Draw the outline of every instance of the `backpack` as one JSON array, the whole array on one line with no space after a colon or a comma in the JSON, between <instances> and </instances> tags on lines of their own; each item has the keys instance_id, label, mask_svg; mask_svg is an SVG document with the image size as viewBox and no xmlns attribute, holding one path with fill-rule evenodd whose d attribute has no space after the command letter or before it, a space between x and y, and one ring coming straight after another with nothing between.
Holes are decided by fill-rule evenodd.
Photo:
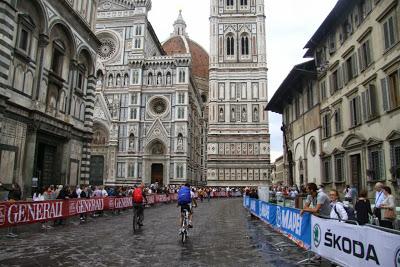
<instances>
[{"instance_id":1,"label":"backpack","mask_svg":"<svg viewBox=\"0 0 400 267\"><path fill-rule=\"evenodd\" d=\"M351 207L344 205L343 206L343 207L345 210L347 214L348 218L347 220L356 221L356 215L355 210ZM336 209L336 204L334 207L334 210L337 215L339 219L341 219L339 214Z\"/></svg>"},{"instance_id":2,"label":"backpack","mask_svg":"<svg viewBox=\"0 0 400 267\"><path fill-rule=\"evenodd\" d=\"M143 194L141 188L136 188L133 193L133 199L134 203L142 203L143 201Z\"/></svg>"},{"instance_id":3,"label":"backpack","mask_svg":"<svg viewBox=\"0 0 400 267\"><path fill-rule=\"evenodd\" d=\"M191 195L190 188L189 188L185 186L181 188L178 193L178 204L181 205L185 205L191 203Z\"/></svg>"}]
</instances>

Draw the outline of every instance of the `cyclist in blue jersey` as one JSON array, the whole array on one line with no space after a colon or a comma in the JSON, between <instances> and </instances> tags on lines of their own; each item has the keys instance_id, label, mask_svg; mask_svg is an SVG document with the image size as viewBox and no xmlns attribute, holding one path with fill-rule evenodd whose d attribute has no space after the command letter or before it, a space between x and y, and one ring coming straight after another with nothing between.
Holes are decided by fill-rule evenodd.
<instances>
[{"instance_id":1,"label":"cyclist in blue jersey","mask_svg":"<svg viewBox=\"0 0 400 267\"><path fill-rule=\"evenodd\" d=\"M193 226L192 221L193 215L193 211L192 207L197 207L197 201L196 203L195 195L190 188L190 184L187 183L179 189L178 194L178 204L181 208L180 223L181 226L183 222L183 213L186 208L189 212L189 227L192 228Z\"/></svg>"}]
</instances>

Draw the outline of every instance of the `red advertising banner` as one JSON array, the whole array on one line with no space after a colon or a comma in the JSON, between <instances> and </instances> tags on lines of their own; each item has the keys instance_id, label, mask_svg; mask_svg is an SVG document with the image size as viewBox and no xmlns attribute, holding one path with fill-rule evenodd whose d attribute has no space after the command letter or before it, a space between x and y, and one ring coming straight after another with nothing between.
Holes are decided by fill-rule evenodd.
<instances>
[{"instance_id":1,"label":"red advertising banner","mask_svg":"<svg viewBox=\"0 0 400 267\"><path fill-rule=\"evenodd\" d=\"M0 202L0 228L13 226L23 224L29 224L42 222L79 215L79 214L110 210L124 209L132 207L132 197L105 197L107 198L74 199L58 200L31 202L22 201L16 202ZM158 195L152 194L147 196L147 204L163 203L177 200L178 196L177 194L162 194ZM229 195L225 192L212 192L211 197L226 197Z\"/></svg>"}]
</instances>

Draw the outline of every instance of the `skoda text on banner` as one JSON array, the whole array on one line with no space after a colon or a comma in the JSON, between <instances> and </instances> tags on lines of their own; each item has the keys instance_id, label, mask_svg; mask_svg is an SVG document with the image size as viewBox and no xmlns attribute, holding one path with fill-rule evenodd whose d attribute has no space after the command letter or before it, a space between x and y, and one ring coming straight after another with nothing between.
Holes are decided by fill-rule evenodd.
<instances>
[{"instance_id":1,"label":"skoda text on banner","mask_svg":"<svg viewBox=\"0 0 400 267\"><path fill-rule=\"evenodd\" d=\"M365 267L370 266L389 266L400 267L400 235L393 234L366 226L360 226L338 222L338 221L322 219L312 215L312 251L332 261L344 266L361 266Z\"/></svg>"},{"instance_id":2,"label":"skoda text on banner","mask_svg":"<svg viewBox=\"0 0 400 267\"><path fill-rule=\"evenodd\" d=\"M311 215L308 213L303 214L303 216L300 216L300 210L292 208L277 206L276 210L276 227L281 231L286 234L289 238L295 242L300 246L308 249L311 245Z\"/></svg>"}]
</instances>

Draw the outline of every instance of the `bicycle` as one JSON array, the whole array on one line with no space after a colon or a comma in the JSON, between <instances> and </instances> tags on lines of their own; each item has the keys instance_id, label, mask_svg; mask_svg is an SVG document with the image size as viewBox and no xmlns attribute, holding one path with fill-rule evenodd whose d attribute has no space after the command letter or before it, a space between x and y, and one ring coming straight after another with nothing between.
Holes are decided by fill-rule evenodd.
<instances>
[{"instance_id":1,"label":"bicycle","mask_svg":"<svg viewBox=\"0 0 400 267\"><path fill-rule=\"evenodd\" d=\"M143 207L139 206L134 206L133 209L133 232L135 233L140 229L142 225L140 220L140 216L138 214L140 208L144 209L144 205Z\"/></svg>"},{"instance_id":2,"label":"bicycle","mask_svg":"<svg viewBox=\"0 0 400 267\"><path fill-rule=\"evenodd\" d=\"M189 220L189 211L186 209L184 209L182 213L183 213L184 216L182 221L182 226L180 230L181 240L182 244L184 244L187 240L188 236Z\"/></svg>"}]
</instances>

